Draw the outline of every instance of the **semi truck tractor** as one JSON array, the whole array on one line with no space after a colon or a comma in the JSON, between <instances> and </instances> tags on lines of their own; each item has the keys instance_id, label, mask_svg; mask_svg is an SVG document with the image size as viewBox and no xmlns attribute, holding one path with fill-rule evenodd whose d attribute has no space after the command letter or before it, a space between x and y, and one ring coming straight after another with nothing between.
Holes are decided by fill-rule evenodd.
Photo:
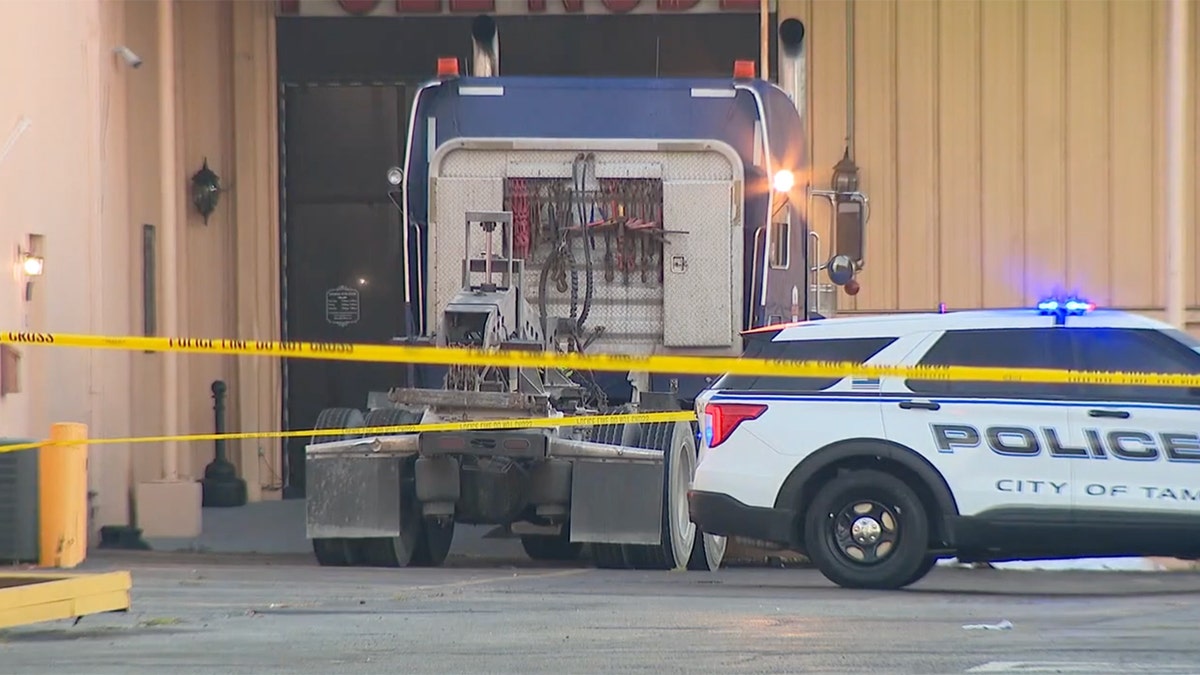
<instances>
[{"instance_id":1,"label":"semi truck tractor","mask_svg":"<svg viewBox=\"0 0 1200 675\"><path fill-rule=\"evenodd\" d=\"M807 225L810 173L803 121L793 92L754 77L752 62L735 64L731 78L589 78L500 76L495 23L482 16L473 25L471 74L461 75L457 58L439 59L437 75L418 90L411 107L405 162L386 174L400 216L407 275L403 344L592 354L738 356L745 332L761 325L829 316L836 286L852 279L857 260L851 255L821 256L819 239ZM405 382L370 396L363 409L333 408L322 411L316 426L324 429L473 422L470 429L314 437L306 449L307 532L320 565L437 566L447 557L456 524L496 525L520 537L527 554L540 561L578 558L583 550L601 568L717 569L725 553L725 539L698 531L689 518L686 496L698 457L697 425L688 421L488 429L487 421L688 410L714 377L665 373L572 372L550 368L411 365Z\"/></svg>"}]
</instances>

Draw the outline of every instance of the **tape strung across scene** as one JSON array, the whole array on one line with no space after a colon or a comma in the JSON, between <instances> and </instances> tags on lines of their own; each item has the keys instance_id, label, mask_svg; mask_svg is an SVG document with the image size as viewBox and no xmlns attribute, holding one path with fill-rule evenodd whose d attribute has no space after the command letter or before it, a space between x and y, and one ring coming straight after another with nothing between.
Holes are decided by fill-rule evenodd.
<instances>
[{"instance_id":1,"label":"tape strung across scene","mask_svg":"<svg viewBox=\"0 0 1200 675\"><path fill-rule=\"evenodd\" d=\"M623 372L636 371L697 375L732 374L736 375L835 378L854 376L871 378L894 377L943 381L978 381L1050 384L1085 384L1184 387L1200 387L1200 374L1173 374L1134 372L1092 372L1048 369L1015 369L999 367L937 366L892 366L831 362L674 355L634 355L504 351L451 347L192 338L98 336L77 334L4 332L0 334L0 343L114 350L262 356L344 361L507 367L552 368Z\"/></svg>"},{"instance_id":2,"label":"tape strung across scene","mask_svg":"<svg viewBox=\"0 0 1200 675\"><path fill-rule=\"evenodd\" d=\"M566 426L590 426L621 423L647 423L691 421L696 417L694 411L677 411L570 416L546 418L525 418L463 422L453 422L332 429L318 429L260 432L240 432L113 438L89 438L84 443L89 446L100 445L155 443L171 441L188 442L231 440L357 435L366 438L373 436L393 435L417 432L543 428ZM0 445L0 454L52 446L60 443L44 440L19 444Z\"/></svg>"}]
</instances>

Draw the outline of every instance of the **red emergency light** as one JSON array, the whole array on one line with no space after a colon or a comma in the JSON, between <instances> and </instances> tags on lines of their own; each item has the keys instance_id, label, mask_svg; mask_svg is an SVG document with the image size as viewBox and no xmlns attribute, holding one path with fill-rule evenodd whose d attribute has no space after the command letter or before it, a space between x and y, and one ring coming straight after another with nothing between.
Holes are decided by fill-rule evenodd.
<instances>
[{"instance_id":1,"label":"red emergency light","mask_svg":"<svg viewBox=\"0 0 1200 675\"><path fill-rule=\"evenodd\" d=\"M442 78L453 78L459 76L459 65L457 57L439 57L437 60L437 77Z\"/></svg>"},{"instance_id":2,"label":"red emergency light","mask_svg":"<svg viewBox=\"0 0 1200 675\"><path fill-rule=\"evenodd\" d=\"M755 79L755 62L751 60L735 60L733 73L734 79Z\"/></svg>"}]
</instances>

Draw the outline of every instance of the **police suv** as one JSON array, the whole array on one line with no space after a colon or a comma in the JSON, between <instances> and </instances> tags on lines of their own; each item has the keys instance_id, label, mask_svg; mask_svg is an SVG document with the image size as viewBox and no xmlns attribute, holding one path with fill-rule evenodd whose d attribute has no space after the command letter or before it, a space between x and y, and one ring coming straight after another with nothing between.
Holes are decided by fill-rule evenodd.
<instances>
[{"instance_id":1,"label":"police suv","mask_svg":"<svg viewBox=\"0 0 1200 675\"><path fill-rule=\"evenodd\" d=\"M845 587L898 589L923 578L941 557L968 562L1139 556L1200 558L1200 389L1182 387L925 380L890 377L807 378L724 375L696 400L703 442L688 504L692 520L708 533L767 541L804 554L830 581ZM830 319L784 326L749 336L744 357L895 365L968 366L1200 374L1200 341L1163 323L1125 312L1098 310L1088 301L1061 299L1042 301L1035 310L987 310Z\"/></svg>"}]
</instances>

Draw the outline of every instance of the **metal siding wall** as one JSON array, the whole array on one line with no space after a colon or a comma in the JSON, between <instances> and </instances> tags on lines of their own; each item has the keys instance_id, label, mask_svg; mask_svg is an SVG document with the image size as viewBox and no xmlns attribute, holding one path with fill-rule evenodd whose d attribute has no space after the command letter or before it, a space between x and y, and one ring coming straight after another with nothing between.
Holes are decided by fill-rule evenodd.
<instances>
[{"instance_id":1,"label":"metal siding wall","mask_svg":"<svg viewBox=\"0 0 1200 675\"><path fill-rule=\"evenodd\" d=\"M1185 229L1190 242L1189 255L1185 262L1186 270L1190 272L1191 280L1186 289L1187 303L1189 309L1200 306L1200 270L1196 269L1200 261L1200 239L1197 235L1197 223L1200 219L1200 200L1197 196L1197 191L1200 187L1200 113L1197 109L1200 105L1200 4L1192 2L1189 7L1190 22L1188 36L1191 49L1187 66L1191 80L1184 114L1190 116L1190 124L1186 117L1184 125L1191 137L1182 141L1188 143L1190 158L1185 155L1185 168L1190 171L1191 182L1184 185L1193 186L1186 196ZM1160 12L1167 10L1162 3L1155 3ZM1189 321L1200 321L1199 317L1189 317ZM1162 25L1165 34L1165 21Z\"/></svg>"},{"instance_id":2,"label":"metal siding wall","mask_svg":"<svg viewBox=\"0 0 1200 675\"><path fill-rule=\"evenodd\" d=\"M1160 125L1157 117L1163 108L1156 100L1163 90L1154 77L1155 69L1161 66L1160 50L1149 48L1161 31L1156 29L1154 13L1137 2L1116 2L1110 7L1111 53L1122 55L1109 61L1111 91L1120 93L1110 100L1109 158L1111 186L1115 189L1109 194L1111 251L1118 253L1111 258L1110 298L1113 304L1121 306L1151 305L1164 302L1160 277L1150 272L1162 250L1157 240L1162 230L1149 217L1159 212L1157 196L1153 189ZM1146 242L1148 233L1154 241Z\"/></svg>"},{"instance_id":3,"label":"metal siding wall","mask_svg":"<svg viewBox=\"0 0 1200 675\"><path fill-rule=\"evenodd\" d=\"M984 306L1009 306L1023 304L1025 297L1026 242L1025 221L1025 180L1023 166L1026 151L1023 144L1025 127L1024 113L1026 96L1024 89L1025 39L1025 6L1016 0L985 2L981 8L981 25L986 27L981 36L981 214L982 272L983 302Z\"/></svg>"},{"instance_id":4,"label":"metal siding wall","mask_svg":"<svg viewBox=\"0 0 1200 675\"><path fill-rule=\"evenodd\" d=\"M1066 217L1065 198L1067 189L1066 114L1066 84L1065 73L1066 47L1064 43L1065 11L1062 2L1031 2L1025 5L1024 40L1025 139L1025 253L1024 300L1028 301L1043 288L1051 288L1063 282L1066 245Z\"/></svg>"},{"instance_id":5,"label":"metal siding wall","mask_svg":"<svg viewBox=\"0 0 1200 675\"><path fill-rule=\"evenodd\" d=\"M1109 158L1110 76L1109 5L1105 3L1073 3L1065 5L1065 41L1066 121L1066 217L1065 287L1088 293L1098 304L1111 305L1110 240L1112 228L1110 201Z\"/></svg>"},{"instance_id":6,"label":"metal siding wall","mask_svg":"<svg viewBox=\"0 0 1200 675\"><path fill-rule=\"evenodd\" d=\"M1163 294L1163 109L1165 5L1131 0L1068 2L1061 0L906 0L902 2L874 1L855 3L855 156L871 205L867 258L860 295L838 299L841 311L879 312L930 309L945 301L950 307L1009 306L1031 303L1041 294L1058 289L1082 291L1101 303L1161 316ZM810 30L810 111L813 130L814 186L827 187L832 166L841 156L846 136L846 0L781 0L781 15L802 18ZM1192 92L1188 107L1191 181L1200 190L1200 171L1195 170L1200 118L1195 112L1195 87L1200 87L1200 7L1192 8ZM1195 237L1195 195L1189 196L1188 226L1189 320L1200 322L1200 277L1195 268L1200 239ZM813 225L824 236L828 232L828 206L814 202Z\"/></svg>"},{"instance_id":7,"label":"metal siding wall","mask_svg":"<svg viewBox=\"0 0 1200 675\"><path fill-rule=\"evenodd\" d=\"M937 223L939 208L938 194L930 187L936 184L938 173L937 148L938 128L936 94L938 90L937 4L931 0L917 0L896 13L897 55L896 87L897 99L891 103L897 122L897 159L903 158L904 171L897 171L896 213L894 223L896 246L895 253L897 308L918 310L936 306L939 294L939 239ZM871 240L880 225L877 212L869 224ZM918 261L901 268L900 261ZM899 106L902 91L907 105Z\"/></svg>"},{"instance_id":8,"label":"metal siding wall","mask_svg":"<svg viewBox=\"0 0 1200 675\"><path fill-rule=\"evenodd\" d=\"M859 306L895 306L897 302L896 213L897 173L889 169L897 162L896 142L897 134L895 106L897 100L896 51L899 42L896 27L897 6L893 3L870 2L854 4L855 41L859 47L855 56L854 151L856 161L861 167L860 180L872 186L871 200L872 222L879 224L870 231L871 247L867 253L861 294L855 299Z\"/></svg>"},{"instance_id":9,"label":"metal siding wall","mask_svg":"<svg viewBox=\"0 0 1200 675\"><path fill-rule=\"evenodd\" d=\"M939 219L939 255L928 257L932 262L940 264L939 299L951 307L978 306L982 301L984 280L981 257L980 184L981 169L980 107L980 4L967 2L941 2L937 8L938 69L937 86L937 143ZM901 92L900 108L911 104L906 92ZM896 170L905 171L901 164ZM910 261L897 261L908 265Z\"/></svg>"}]
</instances>

